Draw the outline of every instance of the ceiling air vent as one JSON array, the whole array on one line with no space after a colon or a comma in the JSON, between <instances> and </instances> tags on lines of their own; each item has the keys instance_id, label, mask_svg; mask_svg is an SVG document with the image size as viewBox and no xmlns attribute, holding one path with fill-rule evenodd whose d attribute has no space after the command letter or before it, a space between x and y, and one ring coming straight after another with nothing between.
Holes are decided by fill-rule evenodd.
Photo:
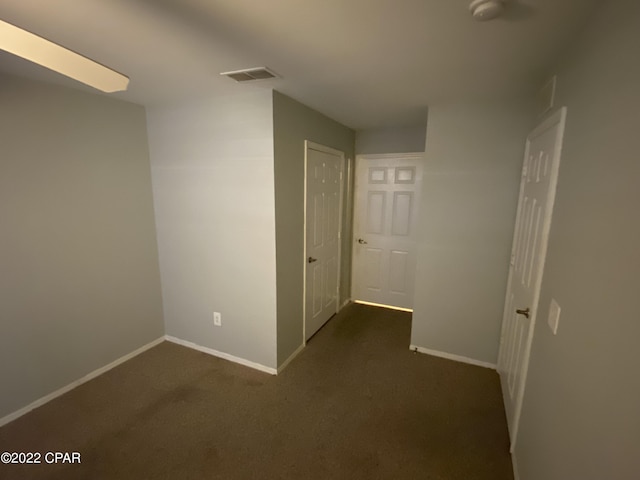
<instances>
[{"instance_id":1,"label":"ceiling air vent","mask_svg":"<svg viewBox=\"0 0 640 480\"><path fill-rule=\"evenodd\" d=\"M220 75L229 77L238 82L242 82L275 78L279 78L277 74L265 67L258 67L254 68L225 72L221 73Z\"/></svg>"}]
</instances>

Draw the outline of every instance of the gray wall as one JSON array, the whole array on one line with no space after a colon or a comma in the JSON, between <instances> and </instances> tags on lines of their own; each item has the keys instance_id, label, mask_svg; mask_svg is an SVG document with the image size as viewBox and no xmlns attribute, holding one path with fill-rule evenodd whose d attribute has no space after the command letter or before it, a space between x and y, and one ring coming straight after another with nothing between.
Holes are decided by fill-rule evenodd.
<instances>
[{"instance_id":1,"label":"gray wall","mask_svg":"<svg viewBox=\"0 0 640 480\"><path fill-rule=\"evenodd\" d=\"M353 165L354 151L354 131L278 92L273 91L273 102L275 169L276 244L277 252L277 286L278 364L282 363L302 344L303 298L304 168L304 140L308 140L343 151L347 160ZM345 200L344 205L342 233L343 242L340 302L350 297L351 257L351 212Z\"/></svg>"},{"instance_id":2,"label":"gray wall","mask_svg":"<svg viewBox=\"0 0 640 480\"><path fill-rule=\"evenodd\" d=\"M138 106L65 88L2 75L0 79L0 283L0 418L70 383L163 335L160 283L153 216L150 174L144 109Z\"/></svg>"},{"instance_id":3,"label":"gray wall","mask_svg":"<svg viewBox=\"0 0 640 480\"><path fill-rule=\"evenodd\" d=\"M419 152L423 152L425 148L426 127L427 123L426 118L424 123L412 126L393 127L361 130L357 130L355 138L355 150L357 155L368 154L402 153Z\"/></svg>"},{"instance_id":4,"label":"gray wall","mask_svg":"<svg viewBox=\"0 0 640 480\"><path fill-rule=\"evenodd\" d=\"M535 331L516 454L521 480L565 480L638 479L640 474L640 347L640 314L638 310L638 295L640 290L640 162L638 152L638 139L640 127L640 56L640 3L634 0L613 0L602 3L596 16L558 69L558 104L569 107L556 202L540 302L540 314ZM562 309L557 336L551 334L546 317L551 299L555 297Z\"/></svg>"},{"instance_id":5,"label":"gray wall","mask_svg":"<svg viewBox=\"0 0 640 480\"><path fill-rule=\"evenodd\" d=\"M425 168L420 217L418 256L416 271L416 290L411 339L413 345L489 363L496 364L520 176L526 136L530 126L530 108L528 103L437 105L430 107L427 131Z\"/></svg>"},{"instance_id":6,"label":"gray wall","mask_svg":"<svg viewBox=\"0 0 640 480\"><path fill-rule=\"evenodd\" d=\"M250 89L246 93L219 98L205 98L196 102L148 109L148 124L154 196L166 331L170 335L272 368L276 368L276 287L272 91ZM213 327L213 311L222 313L222 327Z\"/></svg>"}]
</instances>

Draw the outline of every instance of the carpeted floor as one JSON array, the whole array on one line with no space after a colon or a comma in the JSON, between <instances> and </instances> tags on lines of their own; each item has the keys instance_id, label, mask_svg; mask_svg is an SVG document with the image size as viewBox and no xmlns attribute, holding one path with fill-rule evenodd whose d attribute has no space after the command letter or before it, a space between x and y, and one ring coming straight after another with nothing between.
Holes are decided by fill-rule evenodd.
<instances>
[{"instance_id":1,"label":"carpeted floor","mask_svg":"<svg viewBox=\"0 0 640 480\"><path fill-rule=\"evenodd\" d=\"M0 479L16 480L37 479L199 479L352 479L512 480L513 476L508 449L508 436L497 373L493 371L408 351L411 314L352 304L329 322L308 344L306 349L277 377L269 375L166 342L7 425L0 429L0 451L44 452L53 451L81 452L81 465L0 465Z\"/></svg>"}]
</instances>

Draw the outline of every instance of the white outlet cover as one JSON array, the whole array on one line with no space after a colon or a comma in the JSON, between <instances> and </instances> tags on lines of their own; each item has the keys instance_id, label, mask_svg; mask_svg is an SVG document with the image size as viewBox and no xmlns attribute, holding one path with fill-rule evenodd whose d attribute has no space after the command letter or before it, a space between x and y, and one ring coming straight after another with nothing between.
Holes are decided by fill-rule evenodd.
<instances>
[{"instance_id":1,"label":"white outlet cover","mask_svg":"<svg viewBox=\"0 0 640 480\"><path fill-rule=\"evenodd\" d=\"M554 335L557 335L557 332L561 309L559 305L554 298L553 300L552 298L550 306L548 319L548 323L551 330Z\"/></svg>"},{"instance_id":2,"label":"white outlet cover","mask_svg":"<svg viewBox=\"0 0 640 480\"><path fill-rule=\"evenodd\" d=\"M221 326L221 314L218 312L214 312L213 316L214 318L214 325L217 326Z\"/></svg>"}]
</instances>

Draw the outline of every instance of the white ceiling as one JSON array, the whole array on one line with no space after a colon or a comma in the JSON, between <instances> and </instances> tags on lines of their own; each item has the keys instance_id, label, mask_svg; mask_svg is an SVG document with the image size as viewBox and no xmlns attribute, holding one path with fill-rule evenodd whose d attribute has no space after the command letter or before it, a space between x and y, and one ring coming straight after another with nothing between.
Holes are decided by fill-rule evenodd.
<instances>
[{"instance_id":1,"label":"white ceiling","mask_svg":"<svg viewBox=\"0 0 640 480\"><path fill-rule=\"evenodd\" d=\"M549 67L600 0L511 0L507 17L482 24L471 19L466 0L1 0L0 18L76 51L131 77L130 90L112 96L148 106L203 95L227 95L255 88L274 88L355 129L392 125L406 125L423 120L425 107L436 102L467 99L507 97L531 93L540 85ZM91 89L0 51L0 70L84 89ZM219 72L257 66L268 66L284 78L242 85L219 76Z\"/></svg>"}]
</instances>

